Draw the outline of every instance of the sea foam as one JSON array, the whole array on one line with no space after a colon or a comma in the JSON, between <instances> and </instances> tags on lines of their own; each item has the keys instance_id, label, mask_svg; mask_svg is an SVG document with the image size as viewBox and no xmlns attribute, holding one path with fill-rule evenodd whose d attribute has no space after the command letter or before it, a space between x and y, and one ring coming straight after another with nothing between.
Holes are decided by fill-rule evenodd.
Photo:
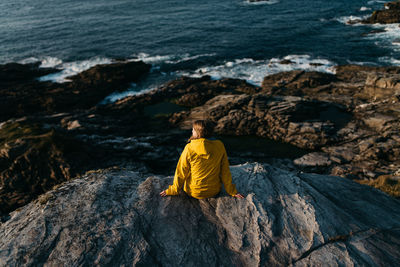
<instances>
[{"instance_id":1,"label":"sea foam","mask_svg":"<svg viewBox=\"0 0 400 267\"><path fill-rule=\"evenodd\" d=\"M121 92L115 92L106 97L100 104L104 104L111 103L115 102L126 97L144 94L157 89L157 87L143 88L138 88L137 84L133 83L129 89L125 91Z\"/></svg>"},{"instance_id":2,"label":"sea foam","mask_svg":"<svg viewBox=\"0 0 400 267\"><path fill-rule=\"evenodd\" d=\"M367 39L368 38L377 41L375 42L378 46L383 47L385 47L391 49L396 53L400 52L400 26L399 22L394 24L375 24L371 26L376 29L381 29L385 31L381 32L380 32L368 35Z\"/></svg>"},{"instance_id":3,"label":"sea foam","mask_svg":"<svg viewBox=\"0 0 400 267\"><path fill-rule=\"evenodd\" d=\"M400 66L400 58L386 57L383 57L379 58L379 62L380 61L384 63L390 64L391 65Z\"/></svg>"},{"instance_id":4,"label":"sea foam","mask_svg":"<svg viewBox=\"0 0 400 267\"><path fill-rule=\"evenodd\" d=\"M372 9L370 7L366 7L364 6L360 8L360 11L368 11Z\"/></svg>"},{"instance_id":5,"label":"sea foam","mask_svg":"<svg viewBox=\"0 0 400 267\"><path fill-rule=\"evenodd\" d=\"M174 56L172 55L158 55L152 56L146 53L141 53L137 54L133 54L132 56L132 60L140 60L146 63L152 64L156 64L164 62L170 60L172 60Z\"/></svg>"},{"instance_id":6,"label":"sea foam","mask_svg":"<svg viewBox=\"0 0 400 267\"><path fill-rule=\"evenodd\" d=\"M248 5L269 5L276 4L280 2L279 0L275 0L263 1L255 2L251 2L247 0L243 2L245 3L243 4Z\"/></svg>"},{"instance_id":7,"label":"sea foam","mask_svg":"<svg viewBox=\"0 0 400 267\"><path fill-rule=\"evenodd\" d=\"M372 1L368 1L368 5L379 4L388 2L384 0L370 0Z\"/></svg>"},{"instance_id":8,"label":"sea foam","mask_svg":"<svg viewBox=\"0 0 400 267\"><path fill-rule=\"evenodd\" d=\"M344 24L349 25L358 26L363 25L365 24L357 23L349 23L352 21L361 21L368 18L371 15L367 14L369 15L359 16L353 16L355 15L345 16L340 17L333 19L339 22Z\"/></svg>"},{"instance_id":9,"label":"sea foam","mask_svg":"<svg viewBox=\"0 0 400 267\"><path fill-rule=\"evenodd\" d=\"M30 57L22 60L17 63L23 64L38 63L38 62L40 63L39 67L44 68L57 68L61 65L63 61L62 60L55 57L51 57L48 56L39 58L34 57Z\"/></svg>"},{"instance_id":10,"label":"sea foam","mask_svg":"<svg viewBox=\"0 0 400 267\"><path fill-rule=\"evenodd\" d=\"M371 27L380 30L384 30L381 32L376 32L372 34L368 34L366 38L368 39L375 40L375 44L380 47L383 47L391 49L397 54L400 50L400 23L388 24L373 24L349 23L349 21L355 21L355 20L359 21L367 18L371 15L369 14L363 16L344 16L335 19L344 24L355 26L360 26ZM387 1L371 1L367 4L384 3ZM369 10L365 7L363 7L359 10Z\"/></svg>"},{"instance_id":11,"label":"sea foam","mask_svg":"<svg viewBox=\"0 0 400 267\"><path fill-rule=\"evenodd\" d=\"M49 67L56 68L60 70L60 72L55 73L40 77L39 80L42 81L50 81L60 83L69 82L68 77L78 74L93 67L97 65L104 64L109 64L113 62L113 60L108 58L100 57L96 57L91 59L87 60L71 62L66 62L64 63L60 60L56 58L46 58L42 60L40 67Z\"/></svg>"},{"instance_id":12,"label":"sea foam","mask_svg":"<svg viewBox=\"0 0 400 267\"><path fill-rule=\"evenodd\" d=\"M185 53L181 55L150 55L146 53L138 53L140 54L136 54L132 55L132 60L140 60L146 63L151 64L159 64L163 63L170 64L175 64L187 61L193 60L204 57L211 57L216 55L215 53L211 53L195 55L190 55L189 53Z\"/></svg>"},{"instance_id":13,"label":"sea foam","mask_svg":"<svg viewBox=\"0 0 400 267\"><path fill-rule=\"evenodd\" d=\"M231 78L243 79L255 85L261 85L262 82L265 76L285 71L298 70L316 71L334 73L334 63L325 59L314 59L307 55L289 55L283 58L273 58L269 60L256 60L249 58L238 59L233 61L228 61L221 65L203 67L198 69L193 72L182 71L176 73L185 76L196 77L200 77L204 75L209 75L214 79L220 79L224 77Z\"/></svg>"}]
</instances>

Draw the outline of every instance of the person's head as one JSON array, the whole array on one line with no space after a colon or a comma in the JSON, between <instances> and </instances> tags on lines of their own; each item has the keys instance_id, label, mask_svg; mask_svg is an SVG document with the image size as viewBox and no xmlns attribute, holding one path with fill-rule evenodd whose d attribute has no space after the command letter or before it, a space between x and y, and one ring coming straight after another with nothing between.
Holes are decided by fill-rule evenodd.
<instances>
[{"instance_id":1,"label":"person's head","mask_svg":"<svg viewBox=\"0 0 400 267\"><path fill-rule=\"evenodd\" d=\"M193 124L192 131L192 135L191 139L205 138L209 138L212 136L213 132L213 128L210 122L203 120L196 120Z\"/></svg>"}]
</instances>

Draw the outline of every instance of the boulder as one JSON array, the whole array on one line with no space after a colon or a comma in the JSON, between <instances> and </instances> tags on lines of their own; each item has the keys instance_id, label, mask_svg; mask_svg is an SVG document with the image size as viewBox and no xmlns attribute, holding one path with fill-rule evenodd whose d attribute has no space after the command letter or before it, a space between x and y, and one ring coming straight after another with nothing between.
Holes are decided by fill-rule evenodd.
<instances>
[{"instance_id":1,"label":"boulder","mask_svg":"<svg viewBox=\"0 0 400 267\"><path fill-rule=\"evenodd\" d=\"M294 160L294 164L298 166L300 169L309 171L310 172L316 172L320 171L320 169L324 170L332 164L332 160L331 162L329 155L327 153L319 152L313 152L305 155L299 158Z\"/></svg>"},{"instance_id":2,"label":"boulder","mask_svg":"<svg viewBox=\"0 0 400 267\"><path fill-rule=\"evenodd\" d=\"M49 190L54 186L81 174L97 165L96 159L101 157L100 151L94 147L72 137L65 133L52 129L44 129L40 125L21 122L3 124L0 130L0 217L5 215L9 212L28 203L39 195Z\"/></svg>"},{"instance_id":3,"label":"boulder","mask_svg":"<svg viewBox=\"0 0 400 267\"><path fill-rule=\"evenodd\" d=\"M72 82L71 86L75 88L98 88L98 90L102 90L102 88L114 87L116 90L126 88L126 85L132 82L138 81L142 76L150 71L151 65L145 63L141 61L134 61L130 62L118 62L111 64L97 65L74 76L68 77Z\"/></svg>"},{"instance_id":4,"label":"boulder","mask_svg":"<svg viewBox=\"0 0 400 267\"><path fill-rule=\"evenodd\" d=\"M324 265L335 266L396 266L400 255L400 202L379 191L343 178L313 174L288 172L266 164L250 163L231 167L234 182L240 191L246 195L245 199L235 199L223 193L213 198L201 200L193 199L184 195L160 197L159 192L172 182L172 177L144 175L133 170L113 169L91 172L81 178L70 181L43 195L36 201L12 213L8 221L0 225L0 266L37 265L61 266L90 265L129 266L133 265L194 266L316 266Z\"/></svg>"},{"instance_id":5,"label":"boulder","mask_svg":"<svg viewBox=\"0 0 400 267\"><path fill-rule=\"evenodd\" d=\"M391 1L393 2L386 3L384 4L385 8L384 10L380 10L374 11L372 15L368 18L364 20L361 21L362 23L367 24L374 24L376 23L385 24L400 23L400 1Z\"/></svg>"}]
</instances>

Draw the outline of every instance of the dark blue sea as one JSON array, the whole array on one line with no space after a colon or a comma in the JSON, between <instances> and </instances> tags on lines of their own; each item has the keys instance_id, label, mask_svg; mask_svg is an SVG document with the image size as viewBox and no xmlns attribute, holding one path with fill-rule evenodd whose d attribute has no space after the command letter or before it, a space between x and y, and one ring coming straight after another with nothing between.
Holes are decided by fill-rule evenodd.
<instances>
[{"instance_id":1,"label":"dark blue sea","mask_svg":"<svg viewBox=\"0 0 400 267\"><path fill-rule=\"evenodd\" d=\"M249 3L244 0L161 0L79 0L12 0L0 2L0 63L15 62L27 63L40 61L42 67L57 67L61 72L41 79L65 82L67 77L97 64L110 63L118 59L131 60L141 59L154 65L152 72L146 83L132 86L131 92L149 89L171 78L182 75L200 76L207 73L215 78L226 77L242 78L259 85L265 75L291 69L301 69L333 72L333 66L352 63L374 65L400 65L400 29L398 24L367 26L358 24L350 25L345 22L350 19L367 17L374 10L383 8L384 1L350 0L272 0L265 3ZM383 33L367 34L377 29L387 29ZM292 60L292 65L279 64L284 59Z\"/></svg>"}]
</instances>

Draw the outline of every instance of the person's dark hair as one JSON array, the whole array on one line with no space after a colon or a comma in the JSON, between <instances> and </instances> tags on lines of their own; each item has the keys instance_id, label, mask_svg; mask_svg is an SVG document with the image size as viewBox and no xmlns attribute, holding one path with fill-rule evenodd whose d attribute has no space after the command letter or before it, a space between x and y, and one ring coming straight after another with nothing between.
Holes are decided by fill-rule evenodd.
<instances>
[{"instance_id":1,"label":"person's dark hair","mask_svg":"<svg viewBox=\"0 0 400 267\"><path fill-rule=\"evenodd\" d=\"M213 128L214 128L212 123L208 121L204 120L196 120L193 124L193 128L197 134L198 136L198 138L210 138L213 134ZM197 139L192 136L189 140L190 141L194 139Z\"/></svg>"}]
</instances>

